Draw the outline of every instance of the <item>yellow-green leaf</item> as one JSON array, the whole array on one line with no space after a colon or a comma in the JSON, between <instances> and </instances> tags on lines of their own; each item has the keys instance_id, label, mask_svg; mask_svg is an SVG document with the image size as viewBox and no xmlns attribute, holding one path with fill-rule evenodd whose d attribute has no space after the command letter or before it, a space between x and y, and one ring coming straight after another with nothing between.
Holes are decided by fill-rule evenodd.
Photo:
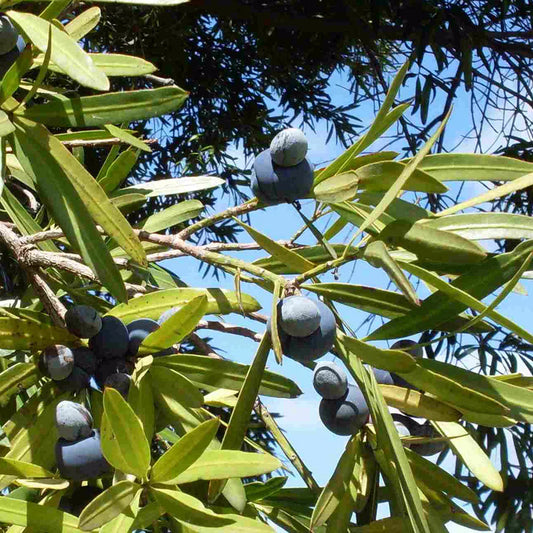
<instances>
[{"instance_id":1,"label":"yellow-green leaf","mask_svg":"<svg viewBox=\"0 0 533 533\"><path fill-rule=\"evenodd\" d=\"M32 478L52 478L54 474L38 465L3 457L5 458L0 458L0 475L11 475L19 477Z\"/></svg>"},{"instance_id":2,"label":"yellow-green leaf","mask_svg":"<svg viewBox=\"0 0 533 533\"><path fill-rule=\"evenodd\" d=\"M172 404L176 402L181 405L187 407L200 407L203 403L203 396L196 386L193 385L186 377L170 368L166 368L162 366L153 365L150 369L149 373L152 379L153 394L158 404L171 413L174 411Z\"/></svg>"}]
</instances>

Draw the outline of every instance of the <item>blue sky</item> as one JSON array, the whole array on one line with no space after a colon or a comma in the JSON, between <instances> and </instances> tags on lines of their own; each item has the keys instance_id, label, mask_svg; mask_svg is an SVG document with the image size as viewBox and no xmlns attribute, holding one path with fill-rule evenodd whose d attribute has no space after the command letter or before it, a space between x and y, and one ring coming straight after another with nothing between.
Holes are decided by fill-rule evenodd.
<instances>
[{"instance_id":1,"label":"blue sky","mask_svg":"<svg viewBox=\"0 0 533 533\"><path fill-rule=\"evenodd\" d=\"M277 365L272 353L268 365L269 369L289 377L298 383L303 392L299 398L292 400L262 398L270 411L282 414L278 422L321 486L328 481L345 446L347 438L333 435L322 425L318 416L319 397L312 387L312 371L285 357L282 366ZM251 214L252 226L274 239L287 239L302 226L302 222L292 205L279 205ZM234 290L233 279L228 276L218 281L210 277L203 278L198 271L198 263L189 257L166 261L163 265L172 270L191 286L198 287L217 286ZM256 345L253 341L236 336L219 334L209 331L204 331L215 340L211 343L217 347L222 355L236 361L249 364L254 356ZM344 149L332 141L326 144L327 131L324 124L318 124L315 132L304 128L309 141L308 158L317 165L330 160L341 154ZM387 288L388 280L382 273L362 262L341 268L339 281ZM513 293L498 307L499 311L526 328L531 311L529 297ZM460 100L455 106L448 128L446 137L459 140L466 134L464 116L468 105L465 100ZM255 297L263 306L262 313L269 314L272 295L253 285L243 285L243 291ZM344 88L345 84L341 76L337 74L331 81L331 93L335 103L347 103L349 95ZM367 315L352 308L338 305L339 309L347 322L355 329ZM500 143L501 130L487 133L482 142L484 150L495 149ZM225 318L227 322L244 325L261 332L260 324L234 314ZM355 111L367 126L376 112L368 106ZM474 196L484 190L482 185L470 183L462 192L468 196ZM255 252L240 252L237 257L251 261L267 254ZM234 149L233 153L241 165L249 168L252 162L244 160L240 151ZM297 473L289 479L287 486L304 486ZM308 216L312 213L314 201L302 201L303 210ZM299 242L310 244L316 243L307 231ZM472 141L467 140L461 152L472 151L475 147ZM449 523L449 530L453 532L471 531ZM412 87L407 87L400 93L400 99L409 97ZM368 151L378 151L385 141L378 141ZM221 198L217 211L227 206L227 199ZM345 231L337 237L336 242L346 239L349 232ZM522 283L529 292L533 288L530 280ZM328 274L322 277L322 281L334 281L332 275ZM250 242L250 238L242 233L241 242ZM335 360L330 353L320 360ZM419 295L424 296L428 294L421 285ZM454 463L448 458L444 466L451 467ZM387 516L386 509L381 509L382 516Z\"/></svg>"}]
</instances>

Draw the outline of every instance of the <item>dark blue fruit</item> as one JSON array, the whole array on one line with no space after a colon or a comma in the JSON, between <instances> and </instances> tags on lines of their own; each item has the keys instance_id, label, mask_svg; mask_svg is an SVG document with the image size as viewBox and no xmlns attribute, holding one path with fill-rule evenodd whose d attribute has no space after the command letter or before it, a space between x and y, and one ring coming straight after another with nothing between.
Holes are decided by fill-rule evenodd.
<instances>
[{"instance_id":1,"label":"dark blue fruit","mask_svg":"<svg viewBox=\"0 0 533 533\"><path fill-rule=\"evenodd\" d=\"M110 359L102 360L98 365L95 375L95 379L99 387L103 388L104 385L109 376L119 373L131 373L133 369L131 364L126 361L125 359Z\"/></svg>"},{"instance_id":2,"label":"dark blue fruit","mask_svg":"<svg viewBox=\"0 0 533 533\"><path fill-rule=\"evenodd\" d=\"M270 146L271 157L275 164L284 167L288 167L296 165L304 160L308 149L308 143L304 134L300 129L294 128L287 128L276 135L273 139Z\"/></svg>"},{"instance_id":3,"label":"dark blue fruit","mask_svg":"<svg viewBox=\"0 0 533 533\"><path fill-rule=\"evenodd\" d=\"M55 421L59 437L69 441L73 441L87 437L91 434L93 427L93 420L90 412L81 404L70 401L62 401L56 406Z\"/></svg>"},{"instance_id":4,"label":"dark blue fruit","mask_svg":"<svg viewBox=\"0 0 533 533\"><path fill-rule=\"evenodd\" d=\"M267 204L274 204L284 202L291 202L306 197L311 190L313 184L314 176L313 168L307 159L294 166L286 167L279 166L272 161L270 150L265 150L256 157L254 164L254 172L251 185L254 193L260 200Z\"/></svg>"},{"instance_id":5,"label":"dark blue fruit","mask_svg":"<svg viewBox=\"0 0 533 533\"><path fill-rule=\"evenodd\" d=\"M347 376L344 370L339 366L332 362L326 362L318 363L314 370L313 381L314 388L322 398L330 400L335 400L344 396L347 390L348 385L347 380Z\"/></svg>"},{"instance_id":6,"label":"dark blue fruit","mask_svg":"<svg viewBox=\"0 0 533 533\"><path fill-rule=\"evenodd\" d=\"M51 345L44 350L41 355L41 361L40 368L43 369L45 374L55 380L62 380L68 377L71 373L74 367L74 356L72 351L69 347L61 345Z\"/></svg>"},{"instance_id":7,"label":"dark blue fruit","mask_svg":"<svg viewBox=\"0 0 533 533\"><path fill-rule=\"evenodd\" d=\"M315 302L304 296L296 295L283 298L278 304L278 323L283 332L294 337L305 337L317 330L320 324L320 312Z\"/></svg>"},{"instance_id":8,"label":"dark blue fruit","mask_svg":"<svg viewBox=\"0 0 533 533\"><path fill-rule=\"evenodd\" d=\"M21 54L25 48L26 44L22 37L19 36L14 47L8 52L4 54L0 55L0 78L3 78L6 73L9 69L15 62Z\"/></svg>"},{"instance_id":9,"label":"dark blue fruit","mask_svg":"<svg viewBox=\"0 0 533 533\"><path fill-rule=\"evenodd\" d=\"M372 368L375 377L378 384L390 385L394 385L394 382L391 373L385 370L374 368Z\"/></svg>"},{"instance_id":10,"label":"dark blue fruit","mask_svg":"<svg viewBox=\"0 0 533 533\"><path fill-rule=\"evenodd\" d=\"M78 305L69 309L65 315L65 320L68 331L73 334L81 338L89 338L95 336L100 330L102 326L102 320L98 312L92 307L84 305Z\"/></svg>"},{"instance_id":11,"label":"dark blue fruit","mask_svg":"<svg viewBox=\"0 0 533 533\"><path fill-rule=\"evenodd\" d=\"M356 434L367 421L369 417L369 409L361 391L356 385L348 385L347 391L340 399L332 400L322 399L320 403L319 414L322 421L328 430L335 434L344 436Z\"/></svg>"},{"instance_id":12,"label":"dark blue fruit","mask_svg":"<svg viewBox=\"0 0 533 533\"><path fill-rule=\"evenodd\" d=\"M433 427L429 421L421 424L416 421L410 416L394 413L392 416L396 423L400 423L408 429L410 436L415 437L437 438L441 436ZM446 446L446 441L437 441L435 442L422 443L418 444L414 443L407 445L411 450L422 456L430 456L441 452Z\"/></svg>"},{"instance_id":13,"label":"dark blue fruit","mask_svg":"<svg viewBox=\"0 0 533 533\"><path fill-rule=\"evenodd\" d=\"M74 357L74 366L80 368L88 374L92 375L96 372L97 360L94 354L90 349L83 347L77 347L72 349Z\"/></svg>"},{"instance_id":14,"label":"dark blue fruit","mask_svg":"<svg viewBox=\"0 0 533 533\"><path fill-rule=\"evenodd\" d=\"M6 54L12 50L16 46L19 35L18 30L14 26L9 18L5 16L0 16L0 55Z\"/></svg>"},{"instance_id":15,"label":"dark blue fruit","mask_svg":"<svg viewBox=\"0 0 533 533\"><path fill-rule=\"evenodd\" d=\"M58 506L59 511L67 512L75 516L79 516L84 508L99 495L104 491L96 486L87 485L78 487L73 491L71 495L62 497Z\"/></svg>"},{"instance_id":16,"label":"dark blue fruit","mask_svg":"<svg viewBox=\"0 0 533 533\"><path fill-rule=\"evenodd\" d=\"M129 340L129 336L127 328L121 320L111 315L107 315L102 318L102 326L99 332L89 340L89 348L93 351L97 358L101 359L124 358L128 350Z\"/></svg>"},{"instance_id":17,"label":"dark blue fruit","mask_svg":"<svg viewBox=\"0 0 533 533\"><path fill-rule=\"evenodd\" d=\"M317 299L316 303L320 312L320 324L317 330L307 337L296 337L285 334L279 327L279 335L282 347L283 353L287 356L301 362L307 362L315 360L321 357L331 350L335 341L336 327L335 317L329 308Z\"/></svg>"},{"instance_id":18,"label":"dark blue fruit","mask_svg":"<svg viewBox=\"0 0 533 533\"><path fill-rule=\"evenodd\" d=\"M127 329L129 334L129 340L128 355L133 357L137 355L139 347L144 339L151 333L159 329L160 325L154 320L146 318L142 318L134 321L127 325ZM153 354L154 357L168 355L175 353L172 348L169 348Z\"/></svg>"},{"instance_id":19,"label":"dark blue fruit","mask_svg":"<svg viewBox=\"0 0 533 533\"><path fill-rule=\"evenodd\" d=\"M112 388L117 390L126 400L127 398L131 382L131 378L128 374L124 373L115 373L107 377L104 384L104 388Z\"/></svg>"},{"instance_id":20,"label":"dark blue fruit","mask_svg":"<svg viewBox=\"0 0 533 533\"><path fill-rule=\"evenodd\" d=\"M416 342L408 339L403 339L394 343L390 349L401 350L405 351L414 357L423 357L423 352L422 347L418 346ZM403 378L397 374L391 373L392 378L395 385L401 387L408 388L419 391L419 388L409 383Z\"/></svg>"},{"instance_id":21,"label":"dark blue fruit","mask_svg":"<svg viewBox=\"0 0 533 533\"><path fill-rule=\"evenodd\" d=\"M56 381L57 386L63 391L74 392L79 392L84 389L89 387L90 375L82 369L76 366L75 365L70 375L65 379Z\"/></svg>"},{"instance_id":22,"label":"dark blue fruit","mask_svg":"<svg viewBox=\"0 0 533 533\"><path fill-rule=\"evenodd\" d=\"M104 457L101 450L100 435L98 430L93 430L90 436L73 442L68 441L64 439L59 439L56 444L55 451L57 466L62 478L78 481L99 477L106 473L111 471L111 467Z\"/></svg>"}]
</instances>

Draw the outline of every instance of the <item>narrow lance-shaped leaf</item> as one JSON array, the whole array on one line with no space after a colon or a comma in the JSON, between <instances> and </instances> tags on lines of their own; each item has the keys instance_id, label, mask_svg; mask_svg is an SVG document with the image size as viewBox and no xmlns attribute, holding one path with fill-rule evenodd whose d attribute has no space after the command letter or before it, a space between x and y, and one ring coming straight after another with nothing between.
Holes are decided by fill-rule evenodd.
<instances>
[{"instance_id":1,"label":"narrow lance-shaped leaf","mask_svg":"<svg viewBox=\"0 0 533 533\"><path fill-rule=\"evenodd\" d=\"M153 483L161 483L176 484L176 478L200 457L216 435L219 425L219 419L213 419L205 422L186 434L175 444L159 458L152 468L150 480Z\"/></svg>"},{"instance_id":2,"label":"narrow lance-shaped leaf","mask_svg":"<svg viewBox=\"0 0 533 533\"><path fill-rule=\"evenodd\" d=\"M20 112L27 118L50 126L67 127L81 127L100 126L108 124L127 123L159 116L180 109L189 94L177 86L126 92L109 93L101 95L73 98L62 101L53 101L46 104L37 105Z\"/></svg>"},{"instance_id":3,"label":"narrow lance-shaped leaf","mask_svg":"<svg viewBox=\"0 0 533 533\"><path fill-rule=\"evenodd\" d=\"M250 421L250 416L259 391L261 381L271 346L271 340L269 335L265 333L259 345L253 362L249 369L238 398L237 404L232 412L229 423L222 442L222 449L239 450L241 445ZM217 499L225 485L224 481L211 481L208 492L208 498L211 502Z\"/></svg>"},{"instance_id":4,"label":"narrow lance-shaped leaf","mask_svg":"<svg viewBox=\"0 0 533 533\"><path fill-rule=\"evenodd\" d=\"M151 148L144 142L140 139L131 134L129 131L118 127L111 124L105 124L104 127L112 136L117 138L123 141L128 144L146 152L152 152Z\"/></svg>"},{"instance_id":5,"label":"narrow lance-shaped leaf","mask_svg":"<svg viewBox=\"0 0 533 533\"><path fill-rule=\"evenodd\" d=\"M41 51L45 52L48 48L48 37L50 31L52 36L51 43L51 61L56 64L67 73L70 77L84 86L98 90L105 91L109 90L109 81L104 73L97 68L89 57L68 34L49 22L32 14L8 10L7 15L15 24Z\"/></svg>"},{"instance_id":6,"label":"narrow lance-shaped leaf","mask_svg":"<svg viewBox=\"0 0 533 533\"><path fill-rule=\"evenodd\" d=\"M142 342L139 348L139 354L153 353L170 347L180 342L194 330L200 320L207 311L208 304L206 295L201 295L194 298L185 304L175 313L170 317L156 330L148 335Z\"/></svg>"},{"instance_id":7,"label":"narrow lance-shaped leaf","mask_svg":"<svg viewBox=\"0 0 533 533\"><path fill-rule=\"evenodd\" d=\"M203 403L203 396L196 386L192 383L183 375L169 368L153 365L150 370L150 374L152 378L153 392L158 405L170 414L175 414L176 410L173 406L174 403L187 407L200 407Z\"/></svg>"},{"instance_id":8,"label":"narrow lance-shaped leaf","mask_svg":"<svg viewBox=\"0 0 533 533\"><path fill-rule=\"evenodd\" d=\"M281 303L281 297L283 289L279 281L275 281L272 302L270 332L273 350L278 364L282 364L283 354L279 332L279 319L278 304Z\"/></svg>"},{"instance_id":9,"label":"narrow lance-shaped leaf","mask_svg":"<svg viewBox=\"0 0 533 533\"><path fill-rule=\"evenodd\" d=\"M101 9L97 5L86 10L81 13L63 27L65 30L74 40L78 40L82 38L92 30L99 23L101 16Z\"/></svg>"},{"instance_id":10,"label":"narrow lance-shaped leaf","mask_svg":"<svg viewBox=\"0 0 533 533\"><path fill-rule=\"evenodd\" d=\"M152 215L140 222L138 227L148 232L156 232L167 229L200 215L204 208L203 204L198 200L185 200Z\"/></svg>"}]
</instances>

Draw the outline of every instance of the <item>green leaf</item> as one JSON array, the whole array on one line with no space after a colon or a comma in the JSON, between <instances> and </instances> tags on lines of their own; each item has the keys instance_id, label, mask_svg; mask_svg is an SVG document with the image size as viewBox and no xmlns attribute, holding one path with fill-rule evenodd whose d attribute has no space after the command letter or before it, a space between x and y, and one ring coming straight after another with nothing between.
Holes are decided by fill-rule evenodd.
<instances>
[{"instance_id":1,"label":"green leaf","mask_svg":"<svg viewBox=\"0 0 533 533\"><path fill-rule=\"evenodd\" d=\"M136 121L142 120L165 114L181 108L189 93L175 86L155 89L112 93L101 95L72 98L64 101L53 101L46 104L37 105L25 110L17 112L25 117L50 126L67 127L87 127Z\"/></svg>"},{"instance_id":2,"label":"green leaf","mask_svg":"<svg viewBox=\"0 0 533 533\"><path fill-rule=\"evenodd\" d=\"M154 432L155 418L154 399L152 385L150 376L144 376L139 382L134 373L128 394L128 402L131 406L133 410L140 419L143 426L146 439L151 443Z\"/></svg>"},{"instance_id":3,"label":"green leaf","mask_svg":"<svg viewBox=\"0 0 533 533\"><path fill-rule=\"evenodd\" d=\"M141 421L137 417L128 403L124 400L119 392L111 388L106 388L104 392L104 412L110 422L106 432L102 427L102 450L107 459L106 446L107 442L115 440L128 467L127 472L134 474L139 478L145 478L150 467L150 446L145 437Z\"/></svg>"},{"instance_id":4,"label":"green leaf","mask_svg":"<svg viewBox=\"0 0 533 533\"><path fill-rule=\"evenodd\" d=\"M196 386L193 385L186 377L172 369L156 365L152 365L149 372L152 378L153 392L158 405L162 406L170 413L174 412L172 404L176 402L187 407L200 407L203 403L203 396Z\"/></svg>"},{"instance_id":5,"label":"green leaf","mask_svg":"<svg viewBox=\"0 0 533 533\"><path fill-rule=\"evenodd\" d=\"M2 137L8 135L14 131L15 127L9 119L8 115L4 112L5 111L0 110L0 137Z\"/></svg>"},{"instance_id":6,"label":"green leaf","mask_svg":"<svg viewBox=\"0 0 533 533\"><path fill-rule=\"evenodd\" d=\"M138 238L127 221L112 204L103 190L89 173L68 150L42 126L23 119L17 119L17 124L32 140L40 145L42 149L48 150L78 193L96 223L100 224L107 234L130 255L133 260L141 264L146 264L146 255Z\"/></svg>"},{"instance_id":7,"label":"green leaf","mask_svg":"<svg viewBox=\"0 0 533 533\"><path fill-rule=\"evenodd\" d=\"M114 518L130 505L135 496L142 488L139 484L129 481L120 481L107 489L90 502L82 511L79 518L79 527L84 531L90 531L105 524Z\"/></svg>"},{"instance_id":8,"label":"green leaf","mask_svg":"<svg viewBox=\"0 0 533 533\"><path fill-rule=\"evenodd\" d=\"M413 356L402 350L381 349L361 341L355 338L347 336L337 330L337 335L340 342L344 345L347 350L355 355L364 362L378 368L381 368L393 372L409 372L416 366L416 362Z\"/></svg>"},{"instance_id":9,"label":"green leaf","mask_svg":"<svg viewBox=\"0 0 533 533\"><path fill-rule=\"evenodd\" d=\"M144 142L140 139L131 134L129 131L115 126L111 124L105 124L104 127L111 135L113 137L115 137L132 146L146 152L152 152L151 148Z\"/></svg>"},{"instance_id":10,"label":"green leaf","mask_svg":"<svg viewBox=\"0 0 533 533\"><path fill-rule=\"evenodd\" d=\"M234 218L235 221L239 223L256 242L258 244L275 258L276 258L286 265L300 273L303 273L314 268L316 265L301 256L296 252L286 248L267 237L250 226Z\"/></svg>"},{"instance_id":11,"label":"green leaf","mask_svg":"<svg viewBox=\"0 0 533 533\"><path fill-rule=\"evenodd\" d=\"M279 303L283 292L283 288L280 282L276 281L274 284L274 288L272 296L271 311L271 320L269 333L271 337L272 346L277 363L281 365L283 357L283 351L279 334L278 323L279 314L278 311L278 303Z\"/></svg>"},{"instance_id":12,"label":"green leaf","mask_svg":"<svg viewBox=\"0 0 533 533\"><path fill-rule=\"evenodd\" d=\"M533 241L526 241L520 245L512 252L495 256L469 268L467 272L454 280L449 284L452 290L456 288L478 300L482 299L509 281L522 266L526 258L533 249ZM423 301L421 305L406 315L392 320L371 333L366 340L373 340L403 337L433 327L464 311L470 305L449 297L451 293L438 290ZM409 264L405 263L401 265L406 269L411 268ZM437 278L432 281L437 283ZM419 273L424 269L418 269Z\"/></svg>"},{"instance_id":13,"label":"green leaf","mask_svg":"<svg viewBox=\"0 0 533 533\"><path fill-rule=\"evenodd\" d=\"M223 179L212 176L197 176L191 177L190 176L178 178L162 179L150 182L137 184L120 190L120 194L129 193L141 193L148 197L164 196L185 194L202 190L209 190L220 186L226 182Z\"/></svg>"},{"instance_id":14,"label":"green leaf","mask_svg":"<svg viewBox=\"0 0 533 533\"><path fill-rule=\"evenodd\" d=\"M250 367L246 365L227 360L210 358L203 356L181 354L177 356L158 357L154 361L154 365L167 367L177 371L186 376L199 387L208 390L215 390L221 388L239 391L242 386ZM261 395L283 398L294 398L302 394L299 386L287 377L268 371L264 371L259 390Z\"/></svg>"},{"instance_id":15,"label":"green leaf","mask_svg":"<svg viewBox=\"0 0 533 533\"><path fill-rule=\"evenodd\" d=\"M99 277L101 281L119 301L125 301L127 297L126 291L118 269L112 259L94 223L87 207L80 197L74 185L65 171L56 160L48 148L40 145L39 141L44 139L41 135L35 136L17 121L17 129L11 138L10 143L25 171L32 177L40 192L40 197L64 232L69 242L84 259L86 263ZM46 142L53 138L46 133ZM79 165L71 153L70 156ZM93 179L93 186L97 186Z\"/></svg>"},{"instance_id":16,"label":"green leaf","mask_svg":"<svg viewBox=\"0 0 533 533\"><path fill-rule=\"evenodd\" d=\"M443 154L428 155L423 159L418 168L430 174L440 181L511 181L533 171L533 163L519 160L519 159L501 156L474 154L447 153Z\"/></svg>"},{"instance_id":17,"label":"green leaf","mask_svg":"<svg viewBox=\"0 0 533 533\"><path fill-rule=\"evenodd\" d=\"M426 459L410 449L406 448L405 451L411 467L416 478L424 481L431 480L431 487L437 490L446 492L449 496L461 499L476 504L479 500L479 496L471 489L462 483L455 477L432 462Z\"/></svg>"},{"instance_id":18,"label":"green leaf","mask_svg":"<svg viewBox=\"0 0 533 533\"><path fill-rule=\"evenodd\" d=\"M150 293L132 300L127 304L122 304L113 308L108 314L115 316L127 323L135 319L144 317L158 320L162 313L175 306L181 306L185 303L200 295L205 294L209 300L206 314L228 314L232 312L241 312L241 304L245 312L251 312L259 310L261 306L255 299L243 293L240 302L233 291L216 288L178 288Z\"/></svg>"},{"instance_id":19,"label":"green leaf","mask_svg":"<svg viewBox=\"0 0 533 533\"><path fill-rule=\"evenodd\" d=\"M101 17L101 9L95 6L88 9L79 14L75 18L65 25L64 29L74 40L78 41L86 35L93 29L96 27Z\"/></svg>"},{"instance_id":20,"label":"green leaf","mask_svg":"<svg viewBox=\"0 0 533 533\"><path fill-rule=\"evenodd\" d=\"M139 223L138 228L148 232L157 232L175 226L192 218L199 216L204 209L203 204L198 200L185 200L152 215L148 217Z\"/></svg>"},{"instance_id":21,"label":"green leaf","mask_svg":"<svg viewBox=\"0 0 533 533\"><path fill-rule=\"evenodd\" d=\"M131 468L121 449L117 440L114 436L112 423L106 413L104 411L101 416L100 425L100 431L101 435L111 435L111 438L101 441L101 446L102 452L108 463L116 469L122 472L128 472Z\"/></svg>"},{"instance_id":22,"label":"green leaf","mask_svg":"<svg viewBox=\"0 0 533 533\"><path fill-rule=\"evenodd\" d=\"M7 458L0 458L0 475L9 475L24 478L52 478L53 474L49 471L41 467L41 466L30 463Z\"/></svg>"},{"instance_id":23,"label":"green leaf","mask_svg":"<svg viewBox=\"0 0 533 533\"><path fill-rule=\"evenodd\" d=\"M505 184L492 188L487 192L470 199L463 202L457 203L450 207L435 214L436 217L441 217L450 215L470 207L489 202L501 197L506 196L517 191L529 188L533 183L533 172L532 172Z\"/></svg>"},{"instance_id":24,"label":"green leaf","mask_svg":"<svg viewBox=\"0 0 533 533\"><path fill-rule=\"evenodd\" d=\"M221 480L231 478L251 477L269 473L282 467L282 463L275 457L267 453L252 453L235 450L206 450L198 459L178 475L175 482L179 484L184 483L188 483L200 480Z\"/></svg>"},{"instance_id":25,"label":"green leaf","mask_svg":"<svg viewBox=\"0 0 533 533\"><path fill-rule=\"evenodd\" d=\"M249 501L259 501L272 495L279 491L286 483L288 479L287 475L286 476L272 477L263 482L257 481L246 484L244 487L246 491L246 496Z\"/></svg>"},{"instance_id":26,"label":"green leaf","mask_svg":"<svg viewBox=\"0 0 533 533\"><path fill-rule=\"evenodd\" d=\"M461 417L461 413L457 410L427 395L422 394L414 389L408 389L391 385L380 385L380 389L386 403L390 406L401 410L409 415L426 418L431 420L452 421L456 421Z\"/></svg>"},{"instance_id":27,"label":"green leaf","mask_svg":"<svg viewBox=\"0 0 533 533\"><path fill-rule=\"evenodd\" d=\"M360 452L361 443L360 436L356 434L350 438L342 455L339 460L331 477L319 496L311 518L310 529L312 530L324 524L335 510L338 505L347 491L350 479L352 475L356 459Z\"/></svg>"},{"instance_id":28,"label":"green leaf","mask_svg":"<svg viewBox=\"0 0 533 533\"><path fill-rule=\"evenodd\" d=\"M434 426L443 436L449 438L448 443L454 452L477 479L491 489L500 492L504 491L504 484L500 474L493 465L489 458L473 437L459 424L455 422L431 422Z\"/></svg>"},{"instance_id":29,"label":"green leaf","mask_svg":"<svg viewBox=\"0 0 533 533\"><path fill-rule=\"evenodd\" d=\"M498 380L449 364L440 361L427 359L417 360L417 365L427 371L447 378L452 381L455 381L478 391L502 403L510 409L510 416L526 423L533 423L533 390L526 388L513 385L504 381ZM465 409L478 412L473 406L467 404ZM488 416L489 412L478 411Z\"/></svg>"},{"instance_id":30,"label":"green leaf","mask_svg":"<svg viewBox=\"0 0 533 533\"><path fill-rule=\"evenodd\" d=\"M111 203L122 212L127 213L131 212L136 210L145 204L146 200L145 196L141 194L123 194L125 195L116 196L110 199ZM117 250L122 249L116 248Z\"/></svg>"},{"instance_id":31,"label":"green leaf","mask_svg":"<svg viewBox=\"0 0 533 533\"><path fill-rule=\"evenodd\" d=\"M2 496L0 499L0 522L7 524L12 524L25 527L34 528L37 523L40 531L48 533L77 533L81 531L78 527L78 518L67 513L62 512L50 506L36 504L22 500L15 499Z\"/></svg>"},{"instance_id":32,"label":"green leaf","mask_svg":"<svg viewBox=\"0 0 533 533\"><path fill-rule=\"evenodd\" d=\"M170 347L180 342L194 330L201 319L206 313L208 305L207 296L204 294L196 297L186 303L175 313L169 318L156 330L148 335L141 343L139 347L139 354L152 354Z\"/></svg>"},{"instance_id":33,"label":"green leaf","mask_svg":"<svg viewBox=\"0 0 533 533\"><path fill-rule=\"evenodd\" d=\"M479 245L465 238L450 232L403 220L396 220L387 225L376 238L385 242L390 246L403 248L415 254L420 258L434 262L466 264L478 263L487 257L486 251Z\"/></svg>"},{"instance_id":34,"label":"green leaf","mask_svg":"<svg viewBox=\"0 0 533 533\"><path fill-rule=\"evenodd\" d=\"M367 525L350 528L350 533L404 533L406 525L403 518L397 517L391 517L374 521Z\"/></svg>"},{"instance_id":35,"label":"green leaf","mask_svg":"<svg viewBox=\"0 0 533 533\"><path fill-rule=\"evenodd\" d=\"M111 77L116 76L140 76L153 73L158 68L150 62L138 57L121 54L106 53L102 54L98 53L89 54L95 66L107 75Z\"/></svg>"},{"instance_id":36,"label":"green leaf","mask_svg":"<svg viewBox=\"0 0 533 533\"><path fill-rule=\"evenodd\" d=\"M31 363L15 363L0 373L0 405L2 406L6 405L12 396L19 393L21 388L27 388L36 383L40 376L36 366Z\"/></svg>"},{"instance_id":37,"label":"green leaf","mask_svg":"<svg viewBox=\"0 0 533 533\"><path fill-rule=\"evenodd\" d=\"M401 219L413 222L433 216L430 212L416 204L397 198L392 201L384 212L386 214L393 219ZM378 205L382 199L384 194L380 192L365 191L357 195L356 200L358 205L362 203L369 206Z\"/></svg>"},{"instance_id":38,"label":"green leaf","mask_svg":"<svg viewBox=\"0 0 533 533\"><path fill-rule=\"evenodd\" d=\"M22 33L42 52L46 52L48 48L48 36L51 31L51 44L52 50L50 56L53 63L57 65L69 76L74 80L87 87L102 91L109 91L109 81L104 73L95 66L91 59L66 32L59 29L49 22L32 14L12 11L7 11L7 15Z\"/></svg>"},{"instance_id":39,"label":"green leaf","mask_svg":"<svg viewBox=\"0 0 533 533\"><path fill-rule=\"evenodd\" d=\"M505 213L474 213L470 214L451 215L440 218L428 220L422 220L418 223L423 227L430 227L436 229L442 230L456 234L466 239L476 240L489 239L533 239L533 219L529 216Z\"/></svg>"},{"instance_id":40,"label":"green leaf","mask_svg":"<svg viewBox=\"0 0 533 533\"><path fill-rule=\"evenodd\" d=\"M271 346L270 336L265 334L260 343L251 366L250 366L241 390L239 394L237 403L232 412L229 423L223 438L221 447L225 450L236 450L240 449L250 421L250 416L257 397ZM209 486L208 493L208 500L212 502L217 499L225 485L224 481L212 481Z\"/></svg>"},{"instance_id":41,"label":"green leaf","mask_svg":"<svg viewBox=\"0 0 533 533\"><path fill-rule=\"evenodd\" d=\"M204 452L215 436L219 427L219 419L213 419L205 422L186 434L156 461L152 468L150 480L151 483L163 483L176 485L176 479L179 475L190 467Z\"/></svg>"},{"instance_id":42,"label":"green leaf","mask_svg":"<svg viewBox=\"0 0 533 533\"><path fill-rule=\"evenodd\" d=\"M126 180L138 159L138 150L128 149L121 153L113 162L109 167L104 177L100 180L97 181L106 193L111 193L116 189Z\"/></svg>"}]
</instances>

